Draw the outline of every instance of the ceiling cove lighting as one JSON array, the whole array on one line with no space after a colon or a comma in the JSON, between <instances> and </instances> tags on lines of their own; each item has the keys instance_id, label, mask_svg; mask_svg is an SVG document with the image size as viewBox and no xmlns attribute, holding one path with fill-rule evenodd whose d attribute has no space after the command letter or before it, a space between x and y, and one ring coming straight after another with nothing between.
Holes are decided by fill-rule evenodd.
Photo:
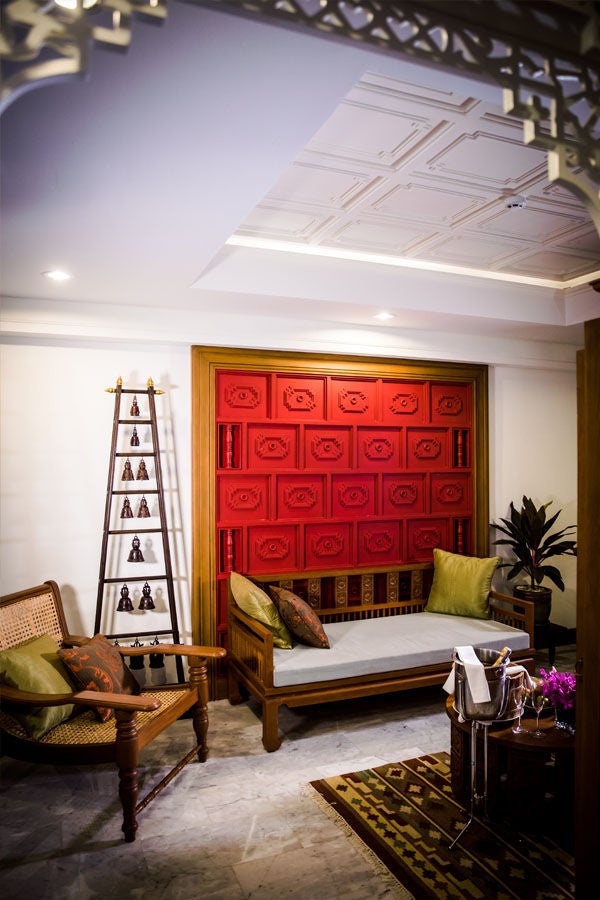
<instances>
[{"instance_id":1,"label":"ceiling cove lighting","mask_svg":"<svg viewBox=\"0 0 600 900\"><path fill-rule=\"evenodd\" d=\"M72 276L68 273L61 270L56 269L43 272L42 275L49 279L57 282L61 282L69 280Z\"/></svg>"},{"instance_id":2,"label":"ceiling cove lighting","mask_svg":"<svg viewBox=\"0 0 600 900\"><path fill-rule=\"evenodd\" d=\"M600 270L562 281L554 279L513 274L417 259L392 256L380 254L346 250L338 248L315 246L234 234L226 241L226 245L339 259L449 274L549 288L556 290L563 290L589 284L592 279L600 278Z\"/></svg>"}]
</instances>

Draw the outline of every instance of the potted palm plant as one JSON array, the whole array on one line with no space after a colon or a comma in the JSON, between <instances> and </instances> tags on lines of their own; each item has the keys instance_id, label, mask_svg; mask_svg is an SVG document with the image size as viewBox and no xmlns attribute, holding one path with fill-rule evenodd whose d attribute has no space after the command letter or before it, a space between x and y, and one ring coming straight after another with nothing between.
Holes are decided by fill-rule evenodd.
<instances>
[{"instance_id":1,"label":"potted palm plant","mask_svg":"<svg viewBox=\"0 0 600 900\"><path fill-rule=\"evenodd\" d=\"M564 537L576 528L575 524L550 534L551 529L562 510L547 519L546 512L552 501L536 507L531 498L523 496L521 509L517 510L511 501L510 506L510 519L499 519L502 524L492 523L493 527L506 536L493 542L496 545L504 545L510 547L516 559L511 562L502 562L499 567L511 567L507 575L509 580L515 578L521 573L526 573L529 581L525 584L517 583L512 590L515 596L534 601L535 605L535 625L544 625L548 623L551 607L552 589L541 583L545 577L563 592L565 588L560 571L556 566L546 564L549 559L563 555L577 556L576 540Z\"/></svg>"}]
</instances>

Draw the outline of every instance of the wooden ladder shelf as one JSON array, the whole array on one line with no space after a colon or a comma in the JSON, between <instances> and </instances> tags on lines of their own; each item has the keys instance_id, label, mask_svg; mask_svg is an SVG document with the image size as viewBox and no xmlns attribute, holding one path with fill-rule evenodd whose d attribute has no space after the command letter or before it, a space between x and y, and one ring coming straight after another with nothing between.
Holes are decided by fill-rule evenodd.
<instances>
[{"instance_id":1,"label":"wooden ladder shelf","mask_svg":"<svg viewBox=\"0 0 600 900\"><path fill-rule=\"evenodd\" d=\"M134 610L128 593L130 584L144 584L141 595L145 615L154 608L149 584L165 584L171 626L167 629L119 631L105 635L113 640L154 637L157 644L159 636L171 636L173 643L180 643L168 533L156 413L155 396L165 393L155 388L152 379L148 379L146 391L123 387L120 376L114 388L106 388L107 392L115 394L115 401L110 458L109 463L94 633L101 632L105 607L108 597L114 603L118 592L109 586L121 584L121 599L117 614L129 615ZM158 573L144 574L143 569L146 564L141 549L139 535L160 534L162 543L162 564ZM140 497L140 509L146 496L158 506L158 523L152 527L131 527L136 520L128 500L130 496ZM148 416L141 418L136 396L147 396ZM125 561L139 565L142 570L140 574L122 574ZM133 395L133 401L127 415L122 414L123 395ZM151 439L140 441L137 426L149 426ZM185 681L181 657L176 657L178 682ZM123 449L127 428L130 432L130 449ZM117 464L121 459L125 465L122 477L117 473ZM145 465L146 458L153 464L154 470L152 478ZM134 475L131 460L139 460L138 476ZM114 503L122 503L122 509L116 521ZM128 558L124 545L131 534L132 541ZM155 517L146 502L146 517ZM138 512L137 521L146 521ZM129 470L129 478L125 477L125 468ZM149 601L145 597L144 591L150 594ZM107 577L107 569L115 570ZM149 487L136 487L141 484Z\"/></svg>"}]
</instances>

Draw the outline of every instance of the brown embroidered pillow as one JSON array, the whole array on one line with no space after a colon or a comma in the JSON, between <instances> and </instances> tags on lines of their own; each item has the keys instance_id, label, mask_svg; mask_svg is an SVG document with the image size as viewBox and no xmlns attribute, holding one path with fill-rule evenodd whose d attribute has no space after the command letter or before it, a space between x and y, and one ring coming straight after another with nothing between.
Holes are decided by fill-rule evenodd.
<instances>
[{"instance_id":1,"label":"brown embroidered pillow","mask_svg":"<svg viewBox=\"0 0 600 900\"><path fill-rule=\"evenodd\" d=\"M140 687L135 677L130 671L117 649L103 635L97 634L87 643L81 646L59 650L59 655L76 685L78 689L133 695L140 693ZM100 721L105 722L111 717L113 709L98 706L95 711Z\"/></svg>"},{"instance_id":2,"label":"brown embroidered pillow","mask_svg":"<svg viewBox=\"0 0 600 900\"><path fill-rule=\"evenodd\" d=\"M291 591L275 586L270 586L269 589L273 600L283 620L292 634L302 643L319 648L329 649L330 645L320 620L312 608L303 600Z\"/></svg>"}]
</instances>

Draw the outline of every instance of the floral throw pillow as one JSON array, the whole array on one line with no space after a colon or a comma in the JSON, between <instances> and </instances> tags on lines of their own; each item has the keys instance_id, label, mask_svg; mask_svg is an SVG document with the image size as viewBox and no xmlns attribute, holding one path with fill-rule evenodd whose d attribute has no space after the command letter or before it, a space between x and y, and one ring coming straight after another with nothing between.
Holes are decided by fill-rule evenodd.
<instances>
[{"instance_id":1,"label":"floral throw pillow","mask_svg":"<svg viewBox=\"0 0 600 900\"><path fill-rule=\"evenodd\" d=\"M140 687L135 677L130 671L117 649L102 635L98 634L85 644L77 647L61 649L59 655L78 689L132 695L140 693ZM98 706L95 712L100 721L105 722L113 715L113 709Z\"/></svg>"},{"instance_id":2,"label":"floral throw pillow","mask_svg":"<svg viewBox=\"0 0 600 900\"><path fill-rule=\"evenodd\" d=\"M319 648L330 649L329 641L319 618L307 603L291 591L280 587L271 585L269 589L273 600L283 620L292 634L302 643Z\"/></svg>"}]
</instances>

